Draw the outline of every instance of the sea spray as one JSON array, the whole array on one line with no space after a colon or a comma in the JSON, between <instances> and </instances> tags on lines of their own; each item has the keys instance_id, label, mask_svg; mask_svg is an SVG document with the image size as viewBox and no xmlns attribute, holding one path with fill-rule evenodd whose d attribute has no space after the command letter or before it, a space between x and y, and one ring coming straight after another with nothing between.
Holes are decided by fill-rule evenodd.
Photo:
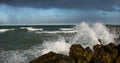
<instances>
[{"instance_id":1,"label":"sea spray","mask_svg":"<svg viewBox=\"0 0 120 63\"><path fill-rule=\"evenodd\" d=\"M50 41L44 42L42 46L44 47L42 51L42 54L49 53L47 52L54 51L52 52L63 54L68 55L70 46L70 44L66 42L65 41L64 37L60 37L57 41Z\"/></svg>"},{"instance_id":2,"label":"sea spray","mask_svg":"<svg viewBox=\"0 0 120 63\"><path fill-rule=\"evenodd\" d=\"M70 42L65 42L65 39L62 37L58 38L60 39L56 41L47 41L43 43L44 50L43 48L42 52L43 54L48 52L51 51L58 53L64 54L67 55L69 54L69 47L73 44L81 44L84 48L89 47L92 49L94 45L98 44L102 44L105 45L112 42L113 43L114 43L114 39L115 37L110 33L108 28L104 25L100 23L96 23L90 24L83 22L79 24L74 27L74 29L76 32L74 36L70 38L72 38L72 39L68 41ZM101 41L100 43L98 40L99 38Z\"/></svg>"},{"instance_id":3,"label":"sea spray","mask_svg":"<svg viewBox=\"0 0 120 63\"><path fill-rule=\"evenodd\" d=\"M94 23L90 24L83 22L75 26L75 29L77 32L73 38L72 41L68 41L72 44L77 43L77 44L81 44L84 48L89 47L92 49L93 46L97 44L101 44L105 45L112 42L114 43L114 38L116 37L112 36L114 35L110 33L108 28L106 27L104 27L106 26L100 23ZM99 38L101 41L100 43L98 40Z\"/></svg>"},{"instance_id":4,"label":"sea spray","mask_svg":"<svg viewBox=\"0 0 120 63\"><path fill-rule=\"evenodd\" d=\"M75 26L75 29L77 32L73 38L72 41L69 41L70 44L80 44L85 48L86 47L90 47L92 50L92 46L97 44L101 44L98 42L98 39L94 31L95 30L92 30L90 26L88 26L90 25L84 22L80 23L79 25Z\"/></svg>"},{"instance_id":5,"label":"sea spray","mask_svg":"<svg viewBox=\"0 0 120 63\"><path fill-rule=\"evenodd\" d=\"M112 34L108 31L111 31L104 25L100 23L96 23L92 25L92 28L97 36L97 39L100 39L102 44L105 45L109 44L110 43L114 43L114 38L115 38L114 34Z\"/></svg>"},{"instance_id":6,"label":"sea spray","mask_svg":"<svg viewBox=\"0 0 120 63\"><path fill-rule=\"evenodd\" d=\"M93 46L97 44L101 44L105 45L111 42L115 43L114 42L114 38L113 34L110 33L108 28L106 28L103 24L97 23L90 24L84 22L80 23L81 24L75 26L74 29L76 31L75 35L70 37L71 38L67 43L63 36L59 37L56 41L56 38L53 42L53 40L45 41L41 44L39 44L30 48L30 49L25 50L7 51L0 51L0 63L28 63L29 61L34 59L42 55L42 54L49 53L47 52L51 51L62 54L69 55L69 49L72 44L81 44L84 48L89 47L92 49ZM100 43L98 40L99 38L101 41Z\"/></svg>"},{"instance_id":7,"label":"sea spray","mask_svg":"<svg viewBox=\"0 0 120 63\"><path fill-rule=\"evenodd\" d=\"M41 50L43 49L40 44L35 46L34 46L27 50L22 50L8 51L0 51L0 63L28 63L29 61L34 59L35 58L39 57L41 54Z\"/></svg>"}]
</instances>

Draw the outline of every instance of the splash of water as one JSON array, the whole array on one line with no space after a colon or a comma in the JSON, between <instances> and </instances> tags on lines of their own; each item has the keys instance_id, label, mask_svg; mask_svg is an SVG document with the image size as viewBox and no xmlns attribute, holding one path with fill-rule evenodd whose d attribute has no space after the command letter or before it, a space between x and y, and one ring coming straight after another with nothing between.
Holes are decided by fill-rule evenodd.
<instances>
[{"instance_id":1,"label":"splash of water","mask_svg":"<svg viewBox=\"0 0 120 63\"><path fill-rule=\"evenodd\" d=\"M105 45L112 42L114 43L114 36L110 33L108 28L103 25L104 24L98 23L88 24L84 22L80 23L79 25L75 26L75 30L77 31L76 35L75 35L70 43L72 44L75 43L80 44L85 48L86 47L90 47L92 49L93 46L97 44L101 44ZM100 43L98 40L99 38L101 41Z\"/></svg>"},{"instance_id":2,"label":"splash of water","mask_svg":"<svg viewBox=\"0 0 120 63\"><path fill-rule=\"evenodd\" d=\"M61 37L63 38L57 41L53 41L55 42L51 41L45 42L43 45L44 48L42 54L43 52L43 54L48 52L51 51L58 53L64 54L67 55L69 54L69 49L72 44L81 44L84 48L89 47L92 49L94 45L98 44L102 44L105 45L109 43L114 43L114 39L115 37L110 33L108 28L104 25L100 23L96 23L90 24L84 22L80 23L80 24L75 26L74 29L77 33L73 36L75 37L71 37L72 39L68 41L70 42L66 43L63 37ZM100 43L98 40L99 38L101 41Z\"/></svg>"},{"instance_id":3,"label":"splash of water","mask_svg":"<svg viewBox=\"0 0 120 63\"><path fill-rule=\"evenodd\" d=\"M60 37L58 40L54 41L44 41L42 45L38 45L34 46L27 50L15 51L4 51L0 52L0 63L27 63L31 60L35 58L36 58L41 55L49 52L50 51L51 51L62 54L68 55L69 53L69 49L72 44L81 44L84 48L89 47L92 49L93 46L97 44L101 44L100 43L98 40L99 39L101 39L101 42L104 46L105 45L111 42L115 43L114 42L114 36L110 33L108 28L106 28L103 24L97 23L92 24L88 24L84 22L83 22L78 25L74 27L74 30L78 33L75 33L74 37L70 37L73 39L69 40L69 42L65 42L65 41L64 37Z\"/></svg>"},{"instance_id":4,"label":"splash of water","mask_svg":"<svg viewBox=\"0 0 120 63\"><path fill-rule=\"evenodd\" d=\"M29 61L34 59L35 58L36 58L41 55L41 50L44 49L40 46L42 45L37 45L35 46L34 46L27 50L23 50L9 51L3 51L1 52L0 50L0 63L29 63Z\"/></svg>"},{"instance_id":5,"label":"splash of water","mask_svg":"<svg viewBox=\"0 0 120 63\"><path fill-rule=\"evenodd\" d=\"M56 41L48 41L42 44L44 45L41 45L45 48L42 50L42 54L49 53L47 52L51 51L62 54L68 55L70 46L70 44L65 42L65 39L62 37L61 37Z\"/></svg>"},{"instance_id":6,"label":"splash of water","mask_svg":"<svg viewBox=\"0 0 120 63\"><path fill-rule=\"evenodd\" d=\"M75 44L73 43L77 44L75 43L80 44L84 47L91 47L92 49L92 46L96 44L100 44L98 41L97 37L94 31L94 30L91 29L89 25L90 24L88 24L84 22L81 23L75 27L75 29L77 32L75 36L73 37L72 41L70 41L71 44Z\"/></svg>"}]
</instances>

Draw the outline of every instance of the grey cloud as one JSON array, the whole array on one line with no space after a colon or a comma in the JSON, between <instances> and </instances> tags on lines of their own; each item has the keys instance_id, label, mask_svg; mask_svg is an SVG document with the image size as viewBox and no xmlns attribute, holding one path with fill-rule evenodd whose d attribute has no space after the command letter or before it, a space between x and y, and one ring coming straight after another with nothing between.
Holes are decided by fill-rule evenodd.
<instances>
[{"instance_id":1,"label":"grey cloud","mask_svg":"<svg viewBox=\"0 0 120 63\"><path fill-rule=\"evenodd\" d=\"M116 9L112 7L115 6L120 6L119 3L120 5L120 0L0 0L0 4L1 3L13 6L23 7L27 7L40 8L56 8L71 9L75 8L78 9L82 9L93 10L97 10L112 11L116 11Z\"/></svg>"}]
</instances>

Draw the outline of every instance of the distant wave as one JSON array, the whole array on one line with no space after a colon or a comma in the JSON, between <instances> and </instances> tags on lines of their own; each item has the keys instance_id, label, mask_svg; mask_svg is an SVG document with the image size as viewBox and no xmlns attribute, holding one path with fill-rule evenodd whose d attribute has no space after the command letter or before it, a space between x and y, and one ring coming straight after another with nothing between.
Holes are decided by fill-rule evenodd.
<instances>
[{"instance_id":1,"label":"distant wave","mask_svg":"<svg viewBox=\"0 0 120 63\"><path fill-rule=\"evenodd\" d=\"M51 33L49 34L54 33L75 33L77 31L74 30L70 30L72 31L47 31L35 32L38 33L49 33L47 34Z\"/></svg>"},{"instance_id":2,"label":"distant wave","mask_svg":"<svg viewBox=\"0 0 120 63\"><path fill-rule=\"evenodd\" d=\"M5 31L16 30L14 29L0 29L0 33L7 32Z\"/></svg>"},{"instance_id":3,"label":"distant wave","mask_svg":"<svg viewBox=\"0 0 120 63\"><path fill-rule=\"evenodd\" d=\"M69 55L69 49L72 44L81 44L84 48L89 47L92 49L93 46L97 44L101 44L105 45L112 42L113 43L115 43L114 38L115 38L113 34L111 33L110 33L109 29L102 24L100 23L96 23L90 24L83 22L79 24L74 27L74 30L69 30L69 31L65 29L64 29L57 31L39 31L39 32L37 31L33 28L24 28L30 30L34 31L33 30L37 32L34 33L75 33L75 35L74 36L70 36L71 39L67 42L66 42L64 37L60 37L56 40L53 40L45 41L41 44L36 45L32 47L29 49L25 50L9 51L4 51L0 52L0 63L27 63L31 60L35 58L36 58L41 55L49 52L50 51L51 51L62 54ZM101 43L97 40L100 39L101 39Z\"/></svg>"},{"instance_id":4,"label":"distant wave","mask_svg":"<svg viewBox=\"0 0 120 63\"><path fill-rule=\"evenodd\" d=\"M66 31L71 31L75 29L73 28L58 28L61 30Z\"/></svg>"},{"instance_id":5,"label":"distant wave","mask_svg":"<svg viewBox=\"0 0 120 63\"><path fill-rule=\"evenodd\" d=\"M43 29L42 28L38 28L28 27L20 27L20 29L27 29L29 31L42 31Z\"/></svg>"}]
</instances>

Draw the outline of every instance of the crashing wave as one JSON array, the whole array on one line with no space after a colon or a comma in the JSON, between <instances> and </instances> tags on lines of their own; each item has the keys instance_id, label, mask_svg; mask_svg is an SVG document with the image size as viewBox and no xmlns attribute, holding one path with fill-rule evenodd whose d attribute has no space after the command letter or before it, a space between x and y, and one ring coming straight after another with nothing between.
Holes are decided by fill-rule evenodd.
<instances>
[{"instance_id":1,"label":"crashing wave","mask_svg":"<svg viewBox=\"0 0 120 63\"><path fill-rule=\"evenodd\" d=\"M80 23L81 24L75 26L74 29L76 32L74 36L70 38L72 39L69 40L69 42L66 42L64 38L65 37L59 37L59 39L55 41L49 40L51 41L44 41L42 45L39 44L39 45L34 46L27 50L10 51L4 51L0 52L0 63L28 63L29 61L30 60L31 60L41 55L49 52L50 51L51 51L62 54L68 55L69 53L69 49L72 44L81 44L84 48L89 47L92 49L93 45L100 44L106 45L107 44L111 42L115 43L114 42L114 38L115 38L113 34L110 33L108 28L103 25L104 24L98 23L89 24L87 23L84 22ZM100 43L98 40L99 38L101 41ZM31 29L30 27L29 29Z\"/></svg>"}]
</instances>

